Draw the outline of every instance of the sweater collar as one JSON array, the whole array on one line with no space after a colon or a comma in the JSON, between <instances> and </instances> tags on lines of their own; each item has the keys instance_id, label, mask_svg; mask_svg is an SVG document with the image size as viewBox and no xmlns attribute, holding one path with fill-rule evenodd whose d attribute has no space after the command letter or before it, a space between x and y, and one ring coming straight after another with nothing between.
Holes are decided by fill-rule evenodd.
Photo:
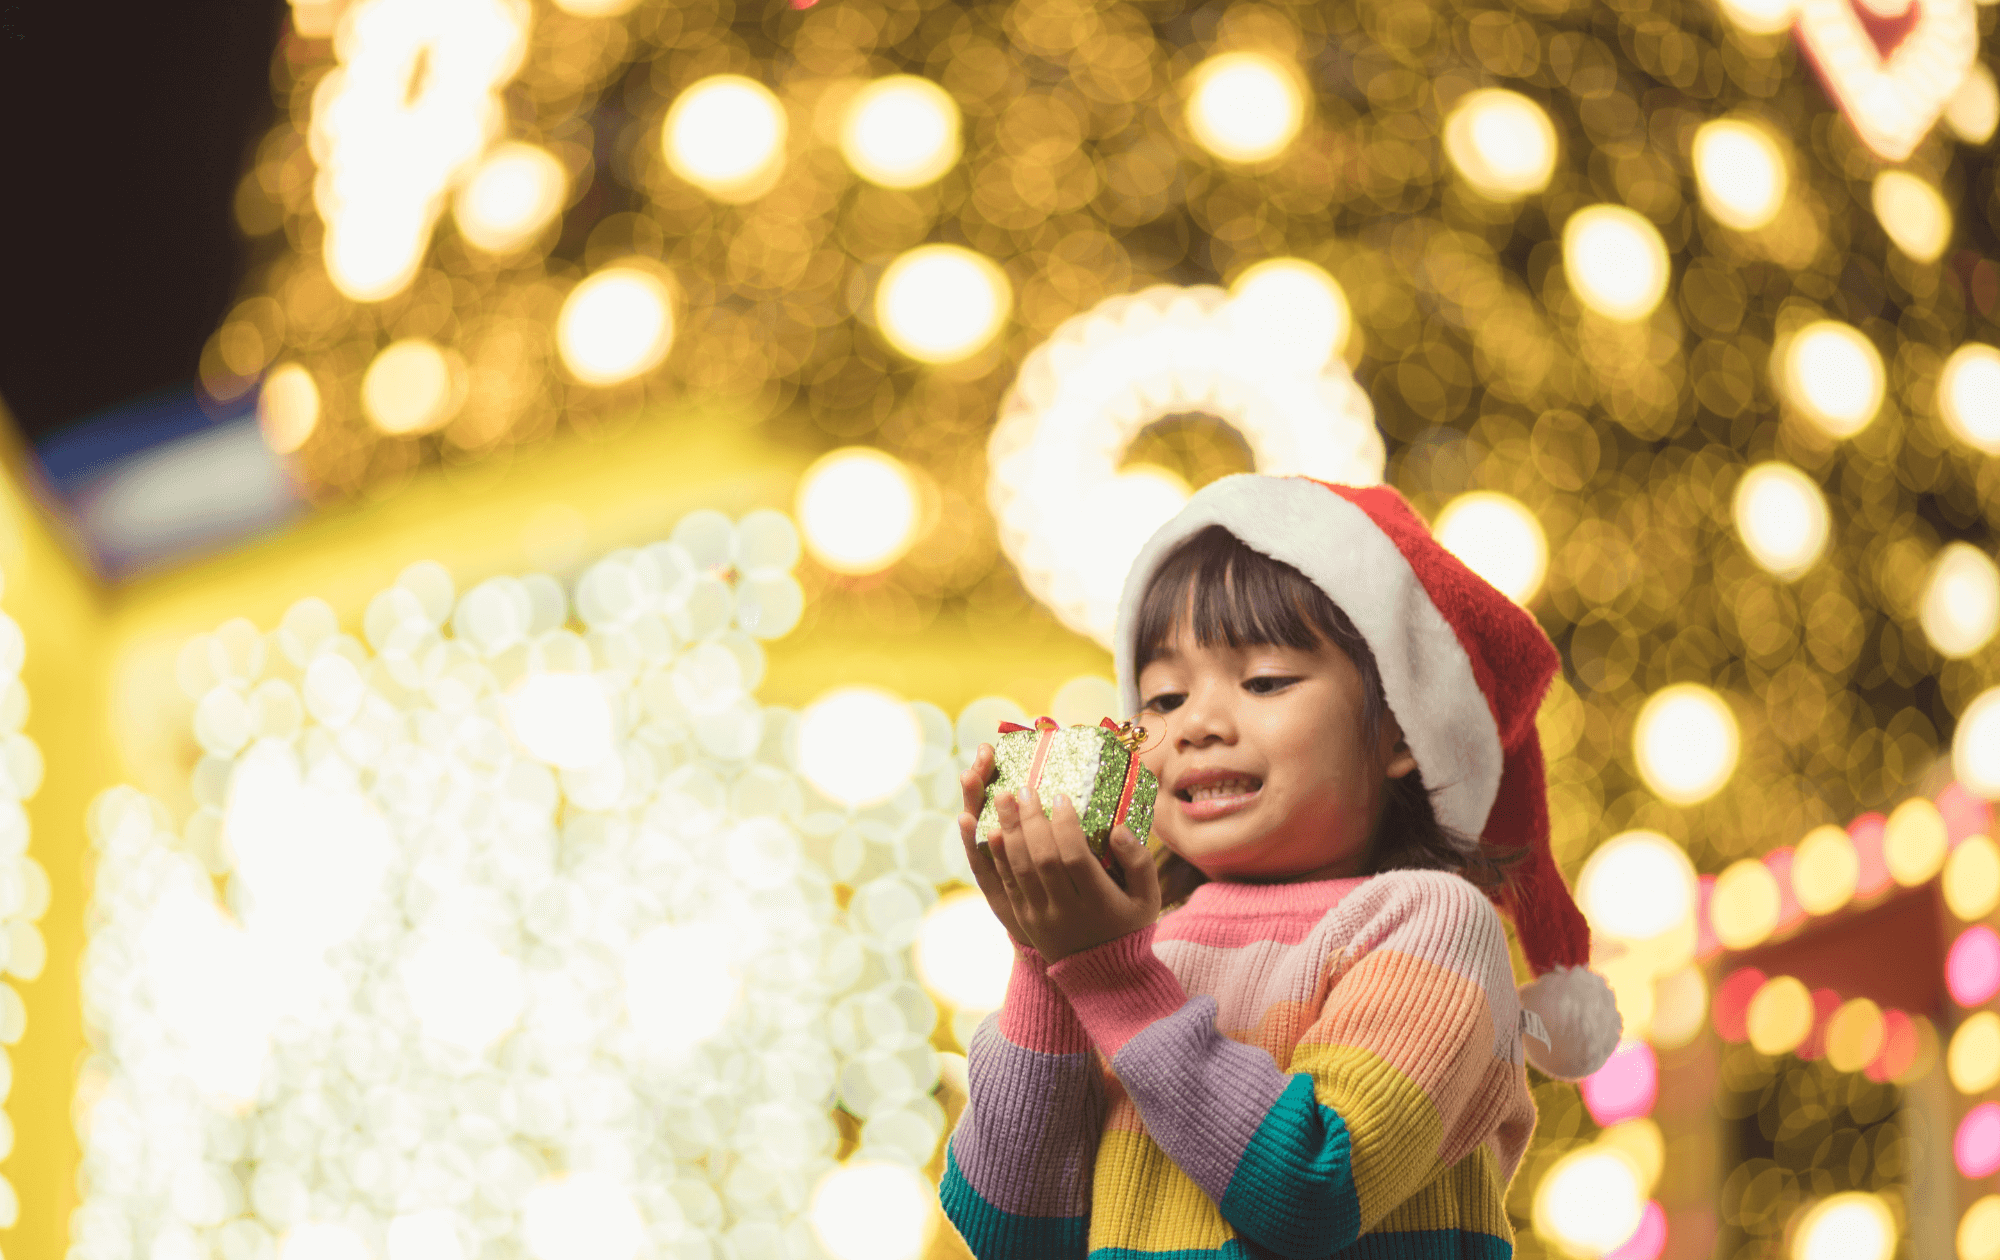
<instances>
[{"instance_id":1,"label":"sweater collar","mask_svg":"<svg viewBox=\"0 0 2000 1260\"><path fill-rule=\"evenodd\" d=\"M1365 882L1368 876L1296 882L1263 884L1211 881L1198 886L1190 895L1183 909L1198 916L1239 917L1324 913Z\"/></svg>"}]
</instances>

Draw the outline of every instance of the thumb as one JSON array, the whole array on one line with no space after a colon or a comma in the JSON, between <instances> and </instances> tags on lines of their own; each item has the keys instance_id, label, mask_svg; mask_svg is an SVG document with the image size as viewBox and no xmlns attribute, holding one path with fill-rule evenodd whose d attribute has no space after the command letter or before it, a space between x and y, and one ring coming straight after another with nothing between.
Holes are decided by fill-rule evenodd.
<instances>
[{"instance_id":1,"label":"thumb","mask_svg":"<svg viewBox=\"0 0 2000 1260\"><path fill-rule=\"evenodd\" d=\"M1135 901L1157 907L1160 899L1158 873L1152 858L1145 846L1128 827L1121 824L1111 833L1114 854L1125 873L1127 894Z\"/></svg>"}]
</instances>

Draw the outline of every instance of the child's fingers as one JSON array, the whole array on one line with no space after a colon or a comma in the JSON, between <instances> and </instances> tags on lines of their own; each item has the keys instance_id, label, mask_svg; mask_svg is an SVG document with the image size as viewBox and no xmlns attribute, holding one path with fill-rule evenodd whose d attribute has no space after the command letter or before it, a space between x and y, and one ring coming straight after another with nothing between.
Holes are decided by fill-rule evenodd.
<instances>
[{"instance_id":1,"label":"child's fingers","mask_svg":"<svg viewBox=\"0 0 2000 1260\"><path fill-rule=\"evenodd\" d=\"M1025 943L1026 939L1013 913L1012 901L1001 878L991 851L977 846L976 818L968 813L960 816L961 837L967 860L979 889L996 916L1014 940Z\"/></svg>"},{"instance_id":2,"label":"child's fingers","mask_svg":"<svg viewBox=\"0 0 2000 1260\"><path fill-rule=\"evenodd\" d=\"M1104 884L1111 883L1097 858L1091 851L1074 804L1066 795L1057 800L1049 826L1056 861L1067 875L1071 888L1080 893L1092 890L1101 893Z\"/></svg>"},{"instance_id":3,"label":"child's fingers","mask_svg":"<svg viewBox=\"0 0 2000 1260\"><path fill-rule=\"evenodd\" d=\"M1027 831L1030 817L1038 817L1038 812L1027 808L1024 801L1016 793L1004 792L996 800L1001 829L1000 861L1007 867L1002 878L1008 882L1010 893L1017 893L1017 904L1030 914L1040 909L1046 902L1046 893L1033 856Z\"/></svg>"},{"instance_id":4,"label":"child's fingers","mask_svg":"<svg viewBox=\"0 0 2000 1260\"><path fill-rule=\"evenodd\" d=\"M963 808L976 818L983 810L987 785L992 776L994 752L991 745L982 744L977 751L973 765L960 775Z\"/></svg>"},{"instance_id":5,"label":"child's fingers","mask_svg":"<svg viewBox=\"0 0 2000 1260\"><path fill-rule=\"evenodd\" d=\"M1046 813L1038 792L1029 787L1020 793L1021 828L1027 847L1027 855L1045 895L1072 898L1077 890L1067 870L1055 837L1055 827Z\"/></svg>"},{"instance_id":6,"label":"child's fingers","mask_svg":"<svg viewBox=\"0 0 2000 1260\"><path fill-rule=\"evenodd\" d=\"M1111 832L1110 847L1125 876L1124 893L1133 901L1149 906L1156 914L1160 901L1160 892L1157 867L1145 846L1127 826L1121 824Z\"/></svg>"}]
</instances>

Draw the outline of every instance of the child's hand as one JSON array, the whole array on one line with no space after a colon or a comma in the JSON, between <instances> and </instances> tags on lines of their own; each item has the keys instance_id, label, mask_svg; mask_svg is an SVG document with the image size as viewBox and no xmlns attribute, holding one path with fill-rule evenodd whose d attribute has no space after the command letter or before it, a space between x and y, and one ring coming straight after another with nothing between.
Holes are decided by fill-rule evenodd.
<instances>
[{"instance_id":1,"label":"child's hand","mask_svg":"<svg viewBox=\"0 0 2000 1260\"><path fill-rule=\"evenodd\" d=\"M964 809L959 818L962 842L977 883L992 910L1012 939L1023 948L1032 944L1016 920L1009 900L996 870L993 852L979 850L977 846L977 819L983 808L986 786L994 773L994 750L990 744L982 744L977 751L973 766L960 776Z\"/></svg>"},{"instance_id":2,"label":"child's hand","mask_svg":"<svg viewBox=\"0 0 2000 1260\"><path fill-rule=\"evenodd\" d=\"M1033 790L1024 790L1017 801L1014 793L1002 793L996 800L1002 833L990 845L1000 859L992 864L1025 939L1050 962L1113 940L1156 922L1161 906L1157 872L1142 843L1122 824L1111 833L1111 851L1126 875L1122 889L1090 851L1072 802L1059 798L1052 818L1045 815Z\"/></svg>"}]
</instances>

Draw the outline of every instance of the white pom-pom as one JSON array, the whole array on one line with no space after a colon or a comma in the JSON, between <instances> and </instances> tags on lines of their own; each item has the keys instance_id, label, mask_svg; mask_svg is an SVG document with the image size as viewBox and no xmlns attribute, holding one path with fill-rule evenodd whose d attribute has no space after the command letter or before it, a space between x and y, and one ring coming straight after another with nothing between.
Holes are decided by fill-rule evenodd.
<instances>
[{"instance_id":1,"label":"white pom-pom","mask_svg":"<svg viewBox=\"0 0 2000 1260\"><path fill-rule=\"evenodd\" d=\"M1524 1040L1528 1060L1541 1071L1557 1079L1576 1080L1591 1074L1604 1064L1619 1043L1622 1023L1611 988L1601 976L1587 968L1557 966L1518 990L1523 1009L1538 1018L1547 1033L1546 1045L1530 1033Z\"/></svg>"}]
</instances>

